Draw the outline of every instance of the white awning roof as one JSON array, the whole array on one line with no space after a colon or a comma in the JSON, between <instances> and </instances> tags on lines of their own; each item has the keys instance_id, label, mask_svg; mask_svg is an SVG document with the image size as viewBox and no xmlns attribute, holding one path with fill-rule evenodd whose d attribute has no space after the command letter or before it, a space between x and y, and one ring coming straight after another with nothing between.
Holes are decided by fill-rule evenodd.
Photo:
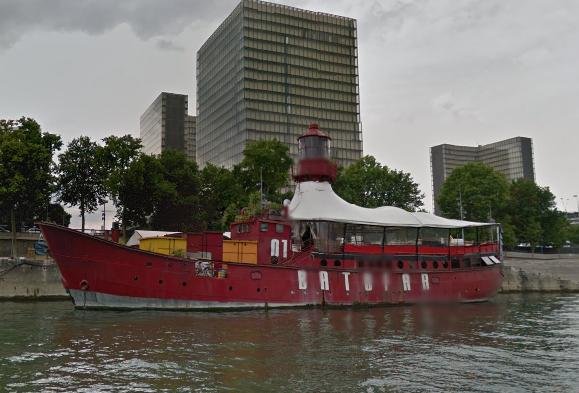
<instances>
[{"instance_id":1,"label":"white awning roof","mask_svg":"<svg viewBox=\"0 0 579 393\"><path fill-rule=\"evenodd\" d=\"M169 232L161 231L139 230L135 230L132 236L128 240L126 244L128 246L132 246L139 245L141 239L145 238L158 237L162 237L168 235L181 233L179 232Z\"/></svg>"},{"instance_id":2,"label":"white awning roof","mask_svg":"<svg viewBox=\"0 0 579 393\"><path fill-rule=\"evenodd\" d=\"M364 208L345 201L336 194L328 182L310 182L297 183L295 192L288 209L289 217L294 220L313 221L331 221L366 225L389 226L422 227L457 228L483 226L493 224L448 219L424 212L412 213L397 207L389 206L374 208Z\"/></svg>"}]
</instances>

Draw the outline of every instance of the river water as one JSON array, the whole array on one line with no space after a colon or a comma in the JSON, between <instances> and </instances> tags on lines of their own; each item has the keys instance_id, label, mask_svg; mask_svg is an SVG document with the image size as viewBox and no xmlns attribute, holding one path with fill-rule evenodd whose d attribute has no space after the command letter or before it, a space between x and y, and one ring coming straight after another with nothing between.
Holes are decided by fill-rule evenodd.
<instances>
[{"instance_id":1,"label":"river water","mask_svg":"<svg viewBox=\"0 0 579 393\"><path fill-rule=\"evenodd\" d=\"M0 303L0 392L143 392L236 391L259 392L351 392L468 392L579 392L579 295L500 295L491 303L429 307L410 306L364 309L303 309L214 313L144 312L105 312L74 310L69 302Z\"/></svg>"}]
</instances>

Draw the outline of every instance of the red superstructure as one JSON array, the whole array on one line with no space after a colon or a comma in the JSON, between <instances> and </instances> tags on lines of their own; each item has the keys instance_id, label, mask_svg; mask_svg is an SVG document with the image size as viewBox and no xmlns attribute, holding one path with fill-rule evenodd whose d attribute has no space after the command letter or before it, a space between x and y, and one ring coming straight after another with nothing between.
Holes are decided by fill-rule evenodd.
<instances>
[{"instance_id":1,"label":"red superstructure","mask_svg":"<svg viewBox=\"0 0 579 393\"><path fill-rule=\"evenodd\" d=\"M231 225L231 239L224 239L221 233L187 234L187 258L162 255L128 247L53 224L39 224L53 256L59 266L65 288L69 291L77 307L102 308L216 309L332 305L369 305L426 302L484 301L496 293L502 281L498 225L444 219L427 213L412 213L392 207L367 209L349 204L332 192L331 183L335 180L336 168L330 158L330 139L314 123L299 140L300 158L294 175L297 185L294 197L286 206L287 214L268 212Z\"/></svg>"}]
</instances>

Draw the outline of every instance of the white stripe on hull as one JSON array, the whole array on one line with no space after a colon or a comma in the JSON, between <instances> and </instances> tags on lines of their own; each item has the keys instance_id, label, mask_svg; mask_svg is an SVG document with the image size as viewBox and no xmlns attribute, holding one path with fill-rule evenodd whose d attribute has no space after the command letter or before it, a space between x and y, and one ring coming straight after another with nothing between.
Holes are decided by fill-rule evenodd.
<instances>
[{"instance_id":1,"label":"white stripe on hull","mask_svg":"<svg viewBox=\"0 0 579 393\"><path fill-rule=\"evenodd\" d=\"M253 302L227 302L205 301L171 299L149 298L122 296L108 294L97 292L70 289L70 293L74 301L75 307L80 308L88 308L135 309L156 309L179 310L227 309L248 309L314 306L313 304L303 303L275 303Z\"/></svg>"}]
</instances>

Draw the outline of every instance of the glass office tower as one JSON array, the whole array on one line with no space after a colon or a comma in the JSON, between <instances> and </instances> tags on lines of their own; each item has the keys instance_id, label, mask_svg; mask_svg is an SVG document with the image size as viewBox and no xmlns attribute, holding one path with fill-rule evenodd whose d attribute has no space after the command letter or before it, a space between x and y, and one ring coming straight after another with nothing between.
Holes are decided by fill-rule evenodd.
<instances>
[{"instance_id":1,"label":"glass office tower","mask_svg":"<svg viewBox=\"0 0 579 393\"><path fill-rule=\"evenodd\" d=\"M180 94L162 92L140 117L140 136L143 146L142 151L147 154L159 154L163 151L170 149L184 152L189 159L195 160L195 116L188 116L188 96Z\"/></svg>"},{"instance_id":2,"label":"glass office tower","mask_svg":"<svg viewBox=\"0 0 579 393\"><path fill-rule=\"evenodd\" d=\"M208 162L229 167L241 161L245 145L251 141L276 139L288 144L292 157L297 156L297 137L303 133L311 122L319 123L321 129L331 135L335 160L341 165L348 165L362 156L362 141L359 104L356 23L354 19L253 0L243 0L203 45L197 53L197 158L201 166Z\"/></svg>"},{"instance_id":3,"label":"glass office tower","mask_svg":"<svg viewBox=\"0 0 579 393\"><path fill-rule=\"evenodd\" d=\"M431 166L434 201L438 198L445 180L449 177L453 170L470 162L481 162L504 174L508 180L527 179L535 181L532 140L525 137L516 137L486 145L472 146L461 146L445 144L431 147ZM439 209L435 201L435 212L440 213Z\"/></svg>"}]
</instances>

